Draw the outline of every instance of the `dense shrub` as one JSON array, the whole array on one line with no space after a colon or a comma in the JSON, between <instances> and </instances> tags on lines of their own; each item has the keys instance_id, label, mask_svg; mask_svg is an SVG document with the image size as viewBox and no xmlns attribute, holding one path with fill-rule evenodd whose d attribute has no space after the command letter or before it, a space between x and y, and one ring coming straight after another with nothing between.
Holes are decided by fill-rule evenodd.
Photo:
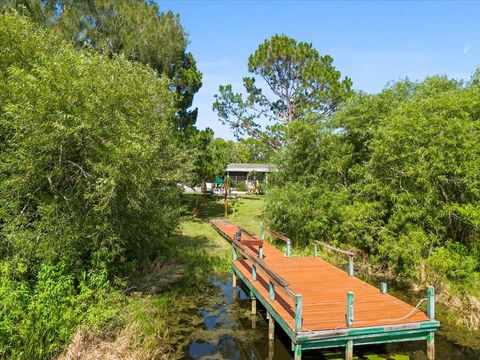
<instances>
[{"instance_id":1,"label":"dense shrub","mask_svg":"<svg viewBox=\"0 0 480 360\"><path fill-rule=\"evenodd\" d=\"M0 357L15 359L45 359L57 354L70 339L73 333L80 324L94 327L102 325L113 318L117 313L119 306L112 306L117 302L121 302L121 298L111 291L106 273L90 273L81 278L79 284L75 284L75 278L65 270L64 264L52 265L42 265L34 281L29 281L26 277L28 270L23 264L19 263L15 267L10 264L3 262L0 268L0 341Z\"/></svg>"},{"instance_id":2,"label":"dense shrub","mask_svg":"<svg viewBox=\"0 0 480 360\"><path fill-rule=\"evenodd\" d=\"M235 187L236 190L241 191L246 191L247 189L246 185L244 181L240 181L236 183L234 187Z\"/></svg>"},{"instance_id":3,"label":"dense shrub","mask_svg":"<svg viewBox=\"0 0 480 360\"><path fill-rule=\"evenodd\" d=\"M476 81L465 84L440 77L431 77L420 83L402 82L393 85L376 95L357 94L347 101L331 119L320 122L305 120L290 127L288 145L281 155L280 171L275 180L275 188L269 192L268 216L271 223L280 230L287 232L296 242L304 244L318 238L356 247L371 256L372 260L387 266L397 274L397 279L408 281L427 281L424 269L451 280L465 280L468 273L479 271L480 204L480 89Z\"/></svg>"},{"instance_id":4,"label":"dense shrub","mask_svg":"<svg viewBox=\"0 0 480 360\"><path fill-rule=\"evenodd\" d=\"M25 259L30 267L44 261L55 262L62 260L70 270L85 267L118 266L128 261L141 260L155 253L162 241L176 226L178 194L174 185L183 166L172 128L173 100L167 80L158 78L154 72L120 58L111 59L88 52L81 52L35 28L25 20L15 15L5 15L0 18L0 41L3 45L0 51L0 136L2 140L0 170L2 177L0 182L2 231L2 258Z\"/></svg>"},{"instance_id":5,"label":"dense shrub","mask_svg":"<svg viewBox=\"0 0 480 360\"><path fill-rule=\"evenodd\" d=\"M87 51L77 51L69 44L36 27L24 18L9 12L0 16L0 146L0 357L43 359L57 354L79 324L100 323L109 318L113 309L101 304L111 300L110 284L120 272L161 254L162 246L177 225L179 206L179 194L175 185L186 165L174 130L175 96L167 78L161 78L151 69L115 56L108 57Z\"/></svg>"}]
</instances>

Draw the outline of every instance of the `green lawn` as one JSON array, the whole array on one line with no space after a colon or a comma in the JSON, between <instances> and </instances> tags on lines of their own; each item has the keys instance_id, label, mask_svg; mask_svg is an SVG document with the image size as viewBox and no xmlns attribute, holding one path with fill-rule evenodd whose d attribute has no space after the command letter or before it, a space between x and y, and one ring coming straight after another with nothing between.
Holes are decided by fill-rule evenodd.
<instances>
[{"instance_id":1,"label":"green lawn","mask_svg":"<svg viewBox=\"0 0 480 360\"><path fill-rule=\"evenodd\" d=\"M237 203L235 206L237 213L229 215L228 220L235 224L239 225L249 231L256 234L260 234L260 228L262 224L262 217L257 215L260 215L264 210L265 201L263 196L246 195L237 198Z\"/></svg>"},{"instance_id":2,"label":"green lawn","mask_svg":"<svg viewBox=\"0 0 480 360\"><path fill-rule=\"evenodd\" d=\"M179 229L175 251L177 258L184 266L188 281L198 281L211 275L228 271L231 253L229 244L213 229L209 222L211 218L224 217L224 204L223 199L207 199L205 210L201 209L201 195L191 194L184 196L185 213ZM263 211L264 199L260 196L239 196L234 205L230 206L228 220L243 227L248 230L257 234L260 232L261 218L255 215ZM194 218L191 215L197 203L198 208L198 217Z\"/></svg>"}]
</instances>

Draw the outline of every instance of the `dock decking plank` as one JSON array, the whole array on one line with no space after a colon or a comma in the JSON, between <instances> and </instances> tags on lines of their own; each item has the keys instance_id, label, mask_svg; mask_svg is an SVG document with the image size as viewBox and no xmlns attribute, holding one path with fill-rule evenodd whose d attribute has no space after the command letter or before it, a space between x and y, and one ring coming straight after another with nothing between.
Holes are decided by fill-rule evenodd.
<instances>
[{"instance_id":1,"label":"dock decking plank","mask_svg":"<svg viewBox=\"0 0 480 360\"><path fill-rule=\"evenodd\" d=\"M290 288L297 294L301 294L303 298L303 318L302 331L316 331L346 329L345 319L346 305L346 293L351 290L354 294L354 319L353 328L373 327L414 323L430 321L423 312L400 300L388 294L382 294L380 290L355 277L350 277L346 272L319 258L309 257L298 258L294 257L286 257L283 253L268 242L263 242L263 261L272 270L288 281ZM251 274L252 264L250 260L245 259L233 260L233 264L264 298L269 299L269 282L267 277L257 271L257 281L253 281ZM289 297L282 295L281 289L275 289L276 299L270 303L274 310L281 316L291 329L294 329L295 306ZM226 236L233 239L238 227L223 220L214 220L213 225ZM253 252L258 252L258 246L246 245ZM249 240L250 236L242 232L242 242Z\"/></svg>"}]
</instances>

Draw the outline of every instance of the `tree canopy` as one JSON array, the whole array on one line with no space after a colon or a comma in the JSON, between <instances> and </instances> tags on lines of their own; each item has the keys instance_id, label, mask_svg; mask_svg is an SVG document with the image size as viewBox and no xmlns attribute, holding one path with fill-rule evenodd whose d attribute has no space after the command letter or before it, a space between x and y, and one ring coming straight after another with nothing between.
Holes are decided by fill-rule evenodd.
<instances>
[{"instance_id":1,"label":"tree canopy","mask_svg":"<svg viewBox=\"0 0 480 360\"><path fill-rule=\"evenodd\" d=\"M213 107L222 122L230 125L235 134L239 137L246 135L253 137L262 141L272 149L278 149L283 141L285 129L292 122L299 119L303 119L307 116L322 119L332 114L340 102L348 96L351 90L351 82L349 78L341 79L341 74L333 65L333 60L331 56L327 55L322 56L313 48L312 44L297 41L284 35L275 35L270 39L265 40L248 59L248 69L254 76L244 78L244 87L247 95L245 99L241 93L235 93L231 85L220 86L219 92L215 97ZM257 79L262 79L266 86L257 85ZM265 127L262 126L265 121L270 123Z\"/></svg>"},{"instance_id":2,"label":"tree canopy","mask_svg":"<svg viewBox=\"0 0 480 360\"><path fill-rule=\"evenodd\" d=\"M323 123L307 122L297 123L290 131L289 143L279 163L280 171L276 179L276 187L270 191L270 199L267 213L273 226L284 231L299 242L319 239L352 245L370 256L374 262L391 270L399 280L422 283L444 280L461 281L471 285L476 283L480 266L480 221L480 139L480 89L474 78L467 84L442 77L432 77L418 83L404 81L396 83L375 95L358 93L343 104L330 121Z\"/></svg>"},{"instance_id":3,"label":"tree canopy","mask_svg":"<svg viewBox=\"0 0 480 360\"><path fill-rule=\"evenodd\" d=\"M0 358L44 359L56 356L80 324L87 324L104 319L109 310L91 315L91 307L102 302L110 284L123 272L162 254L178 224L181 197L175 184L183 178L189 160L178 146L178 135L175 124L176 100L166 76L159 77L154 70L116 55L106 56L91 50L78 51L73 46L14 13L0 14L0 156L0 313Z\"/></svg>"},{"instance_id":4,"label":"tree canopy","mask_svg":"<svg viewBox=\"0 0 480 360\"><path fill-rule=\"evenodd\" d=\"M176 93L177 121L176 126L178 130L189 133L196 121L197 109L191 109L194 94L200 89L202 74L197 70L195 61L191 53L186 52L188 41L187 35L180 22L178 15L174 15L171 11L161 12L157 4L146 0L107 0L85 1L55 0L0 0L0 6L7 9L13 6L36 22L55 31L79 48L92 48L107 55L123 55L128 59L148 65L157 71L159 75L166 75L170 80L171 90Z\"/></svg>"}]
</instances>

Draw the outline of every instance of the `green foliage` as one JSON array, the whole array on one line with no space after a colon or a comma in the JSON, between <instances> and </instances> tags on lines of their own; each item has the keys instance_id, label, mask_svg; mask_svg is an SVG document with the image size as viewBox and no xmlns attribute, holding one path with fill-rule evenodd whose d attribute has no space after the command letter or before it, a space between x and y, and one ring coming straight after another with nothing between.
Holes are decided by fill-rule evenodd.
<instances>
[{"instance_id":1,"label":"green foliage","mask_svg":"<svg viewBox=\"0 0 480 360\"><path fill-rule=\"evenodd\" d=\"M240 181L238 182L233 186L237 189L235 190L241 191L245 191L247 190L246 185L244 181Z\"/></svg>"},{"instance_id":2,"label":"green foliage","mask_svg":"<svg viewBox=\"0 0 480 360\"><path fill-rule=\"evenodd\" d=\"M223 175L227 163L226 154L224 147L224 142L220 139L214 139L214 132L209 128L198 132L191 138L190 142L193 154L193 175L192 184L195 185L209 181L213 181L215 177Z\"/></svg>"},{"instance_id":3,"label":"green foliage","mask_svg":"<svg viewBox=\"0 0 480 360\"><path fill-rule=\"evenodd\" d=\"M107 55L124 55L127 59L145 64L156 70L160 76L165 75L169 78L171 89L178 95L175 99L177 109L176 128L188 134L196 121L197 109L191 110L193 96L200 89L202 75L197 69L193 55L185 51L188 43L187 35L180 22L179 17L171 12L161 12L157 4L146 0L106 0L84 1L44 0L0 0L0 8L14 7L38 23L47 27L56 32L79 48L92 48Z\"/></svg>"},{"instance_id":4,"label":"green foliage","mask_svg":"<svg viewBox=\"0 0 480 360\"><path fill-rule=\"evenodd\" d=\"M122 56L102 56L93 51L78 51L71 45L14 13L7 12L0 17L0 119L0 357L25 359L44 359L56 355L80 325L102 326L114 316L119 307L111 304L118 299L111 287L117 275L160 255L178 225L180 198L176 185L188 167L188 161L182 153L176 128L176 95L172 93L169 79L138 63L128 61Z\"/></svg>"},{"instance_id":5,"label":"green foliage","mask_svg":"<svg viewBox=\"0 0 480 360\"><path fill-rule=\"evenodd\" d=\"M178 198L174 185L183 166L175 141L173 126L174 102L166 79L158 79L153 72L119 58L109 59L86 52L80 53L39 31L19 16L6 15L1 18L0 35L4 44L0 61L1 77L1 135L3 139L0 168L4 176L0 184L4 242L1 250L5 257L25 258L31 261L58 261L60 256L73 268L86 264L95 267L124 263L128 260L145 259L176 226L176 206Z\"/></svg>"},{"instance_id":6,"label":"green foliage","mask_svg":"<svg viewBox=\"0 0 480 360\"><path fill-rule=\"evenodd\" d=\"M297 41L284 35L274 35L271 39L265 40L249 58L248 69L255 77L244 77L244 85L247 96L245 100L240 93L234 93L231 85L220 86L213 107L222 122L230 125L235 134L239 137L246 134L261 141L271 149L278 149L283 142L285 128L294 121L303 117L306 113L313 114L318 118L323 118L333 112L341 102L350 94L351 82L348 78L341 79L341 74L333 65L333 60L329 55L321 56L310 44ZM274 122L263 130L262 124L266 121ZM257 79L262 79L264 83L263 87L256 84Z\"/></svg>"},{"instance_id":7,"label":"green foliage","mask_svg":"<svg viewBox=\"0 0 480 360\"><path fill-rule=\"evenodd\" d=\"M14 359L42 359L49 358L59 353L70 339L72 334L80 324L96 327L110 321L117 314L118 306L112 306L114 302L120 301L119 296L110 293L108 279L105 272L101 273L90 273L81 278L79 286L75 286L73 276L66 271L63 263L56 266L48 265L42 265L34 282L28 281L28 272L26 266L20 262L14 266L4 261L0 266L0 315L0 357Z\"/></svg>"},{"instance_id":8,"label":"green foliage","mask_svg":"<svg viewBox=\"0 0 480 360\"><path fill-rule=\"evenodd\" d=\"M216 138L213 140L216 148L217 156L222 159L222 163L225 165L229 163L269 163L273 160L274 153L266 144L259 140L251 137L250 138L242 139L238 141L226 140L220 138Z\"/></svg>"},{"instance_id":9,"label":"green foliage","mask_svg":"<svg viewBox=\"0 0 480 360\"><path fill-rule=\"evenodd\" d=\"M454 281L458 280L467 281L474 273L478 269L479 263L478 254L473 254L463 245L456 243L449 243L442 247L436 248L428 259L427 264L429 268L436 273L449 279Z\"/></svg>"},{"instance_id":10,"label":"green foliage","mask_svg":"<svg viewBox=\"0 0 480 360\"><path fill-rule=\"evenodd\" d=\"M420 83L405 81L394 84L377 95L357 94L343 104L331 119L322 123L307 120L297 123L288 130L288 147L280 156L280 172L273 178L275 186L269 193L268 212L269 220L278 230L288 233L296 242L305 244L314 239L321 239L356 247L370 256L372 260L391 269L397 276L397 280L423 282L433 279L466 280L470 274L479 270L480 206L480 103L479 90L475 81L465 84L442 77L431 77Z\"/></svg>"},{"instance_id":11,"label":"green foliage","mask_svg":"<svg viewBox=\"0 0 480 360\"><path fill-rule=\"evenodd\" d=\"M266 144L259 140L255 138L250 137L239 141L234 144L233 151L231 155L233 160L229 162L240 163L269 163L273 157L273 152Z\"/></svg>"}]
</instances>

